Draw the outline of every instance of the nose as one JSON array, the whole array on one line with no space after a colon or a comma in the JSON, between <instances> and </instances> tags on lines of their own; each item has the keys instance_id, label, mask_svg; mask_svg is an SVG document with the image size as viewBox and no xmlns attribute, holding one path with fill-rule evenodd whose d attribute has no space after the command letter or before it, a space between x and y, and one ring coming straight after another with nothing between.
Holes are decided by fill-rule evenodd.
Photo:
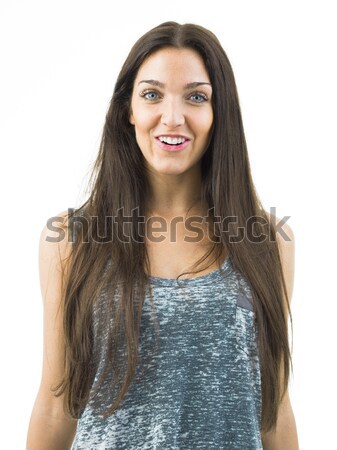
<instances>
[{"instance_id":1,"label":"nose","mask_svg":"<svg viewBox=\"0 0 337 450\"><path fill-rule=\"evenodd\" d=\"M184 124L185 122L185 117L183 109L181 102L177 101L173 99L166 99L166 101L162 103L163 107L161 117L161 123L169 128L175 128Z\"/></svg>"}]
</instances>

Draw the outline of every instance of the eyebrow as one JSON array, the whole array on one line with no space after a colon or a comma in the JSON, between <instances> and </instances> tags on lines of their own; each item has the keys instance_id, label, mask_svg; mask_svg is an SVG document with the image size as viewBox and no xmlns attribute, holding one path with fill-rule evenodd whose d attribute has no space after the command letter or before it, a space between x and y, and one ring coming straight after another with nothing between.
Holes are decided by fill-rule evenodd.
<instances>
[{"instance_id":1,"label":"eyebrow","mask_svg":"<svg viewBox=\"0 0 337 450\"><path fill-rule=\"evenodd\" d=\"M184 85L184 89L196 88L197 87L203 85L207 85L211 86L212 85L208 82L192 82ZM149 84L163 88L165 87L165 84L157 80L150 79L148 80L143 80L138 83L138 85L142 83L146 83Z\"/></svg>"}]
</instances>

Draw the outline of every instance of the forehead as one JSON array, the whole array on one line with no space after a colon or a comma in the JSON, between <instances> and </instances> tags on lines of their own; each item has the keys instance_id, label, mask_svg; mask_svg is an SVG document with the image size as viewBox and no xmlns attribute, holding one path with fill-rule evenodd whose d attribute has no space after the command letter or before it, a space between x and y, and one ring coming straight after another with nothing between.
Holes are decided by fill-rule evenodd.
<instances>
[{"instance_id":1,"label":"forehead","mask_svg":"<svg viewBox=\"0 0 337 450\"><path fill-rule=\"evenodd\" d=\"M181 49L173 48L165 48L156 51L147 58L141 65L136 77L136 82L142 79L156 79L164 83L171 80L180 81L185 83L197 81L210 81L208 73L202 58L195 50L186 48Z\"/></svg>"}]
</instances>

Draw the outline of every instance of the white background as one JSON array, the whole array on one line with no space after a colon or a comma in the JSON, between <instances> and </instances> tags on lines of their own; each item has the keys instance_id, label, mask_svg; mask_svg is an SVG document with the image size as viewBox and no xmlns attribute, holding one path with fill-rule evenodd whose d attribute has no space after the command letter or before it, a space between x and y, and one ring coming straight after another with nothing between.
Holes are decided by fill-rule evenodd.
<instances>
[{"instance_id":1,"label":"white background","mask_svg":"<svg viewBox=\"0 0 337 450\"><path fill-rule=\"evenodd\" d=\"M293 300L294 338L294 377L291 384L291 397L296 418L301 450L333 448L335 444L336 396L336 245L335 241L336 207L335 197L336 109L336 23L332 1L209 1L183 0L132 2L94 1L27 1L1 0L0 5L0 80L1 236L1 389L1 449L24 449L29 418L40 380L42 356L42 307L38 271L38 242L41 231L48 218L70 207L77 206L85 196L83 189L97 152L105 116L119 69L135 40L151 28L164 21L193 22L207 27L218 36L233 66L239 93L254 181L265 208L276 207L276 216L290 215L289 225L293 228L296 240L296 264Z\"/></svg>"}]
</instances>

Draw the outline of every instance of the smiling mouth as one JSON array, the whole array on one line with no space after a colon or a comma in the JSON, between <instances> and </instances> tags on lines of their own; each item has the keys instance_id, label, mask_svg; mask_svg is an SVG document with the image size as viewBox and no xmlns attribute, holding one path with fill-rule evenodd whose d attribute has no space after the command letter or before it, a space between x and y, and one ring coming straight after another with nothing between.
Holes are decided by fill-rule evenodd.
<instances>
[{"instance_id":1,"label":"smiling mouth","mask_svg":"<svg viewBox=\"0 0 337 450\"><path fill-rule=\"evenodd\" d=\"M156 137L155 139L161 149L165 151L170 151L170 152L183 150L183 149L187 147L190 141L191 140L186 138L180 137L169 137L171 138L161 136L160 137Z\"/></svg>"}]
</instances>

